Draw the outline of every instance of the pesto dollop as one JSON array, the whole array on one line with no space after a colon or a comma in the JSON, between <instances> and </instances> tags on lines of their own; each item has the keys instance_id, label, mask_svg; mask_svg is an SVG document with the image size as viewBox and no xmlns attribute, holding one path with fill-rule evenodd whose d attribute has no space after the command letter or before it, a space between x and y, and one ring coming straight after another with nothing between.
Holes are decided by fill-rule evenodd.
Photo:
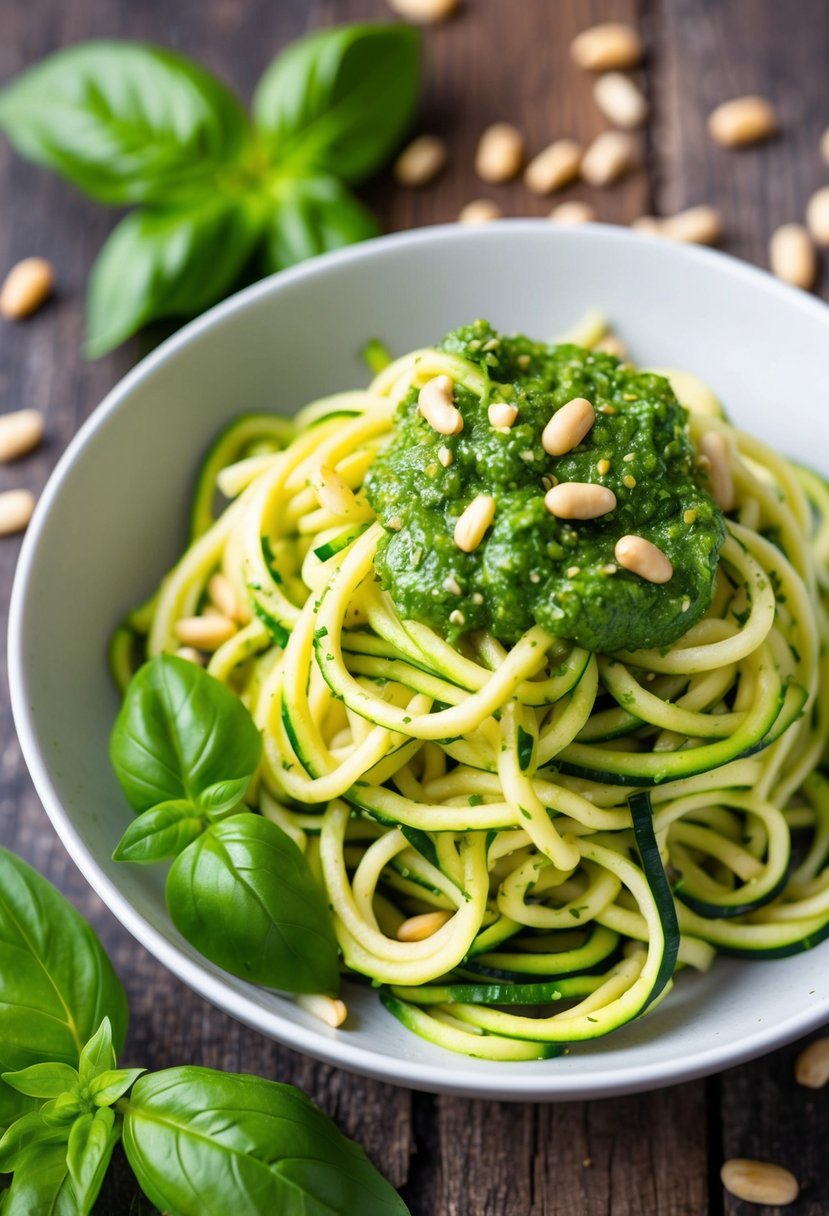
<instances>
[{"instance_id":1,"label":"pesto dollop","mask_svg":"<svg viewBox=\"0 0 829 1216\"><path fill-rule=\"evenodd\" d=\"M428 623L453 641L468 630L487 629L502 642L513 643L536 622L555 635L597 652L669 646L703 615L711 602L719 552L725 533L723 516L706 489L686 427L687 416L665 377L637 370L613 356L570 345L549 346L520 335L501 336L482 320L447 335L441 348L466 359L487 373L491 385L488 402L456 383L455 402L465 421L460 435L439 435L419 413L415 388L400 404L392 439L372 465L365 484L370 503L386 529L374 564L401 617ZM609 487L616 495L616 507L606 515L585 521L557 519L544 505L545 490L556 482L587 482ZM575 397L588 398L597 418L582 442L564 456L550 457L540 443L543 430L553 413ZM626 534L641 536L661 549L674 565L671 579L662 585L652 584L615 563L615 543ZM496 501L495 521L472 553L461 552L453 540L455 522L477 494L490 494ZM519 409L513 427L497 429L490 424L486 408L491 401L507 401Z\"/></svg>"}]
</instances>

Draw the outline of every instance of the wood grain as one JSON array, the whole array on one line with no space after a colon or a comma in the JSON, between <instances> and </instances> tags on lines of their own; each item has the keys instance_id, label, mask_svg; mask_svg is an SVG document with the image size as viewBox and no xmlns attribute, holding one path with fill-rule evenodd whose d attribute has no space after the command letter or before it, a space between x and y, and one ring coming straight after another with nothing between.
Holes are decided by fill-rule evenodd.
<instances>
[{"instance_id":1,"label":"wood grain","mask_svg":"<svg viewBox=\"0 0 829 1216\"><path fill-rule=\"evenodd\" d=\"M829 10L822 0L799 0L797 35L777 0L555 0L467 0L456 19L424 33L426 76L417 129L439 132L450 143L450 163L438 183L419 191L397 189L387 171L363 191L387 231L452 220L470 198L493 197L508 215L544 215L560 198L590 198L602 219L623 224L656 205L664 213L701 200L722 205L728 220L728 249L762 264L771 227L801 214L809 193L829 176L817 157L817 139L829 119L829 82L824 63L829 40ZM712 1082L603 1102L525 1106L412 1094L317 1064L264 1039L212 1008L165 971L117 925L68 860L32 790L12 728L2 655L0 706L0 838L46 873L95 924L125 981L133 1013L126 1060L156 1069L184 1061L259 1074L299 1084L360 1143L401 1192L416 1216L700 1216L706 1212L748 1216L748 1207L723 1199L716 1177L723 1155L765 1155L789 1165L804 1183L803 1198L789 1210L796 1216L828 1211L820 1097L797 1089L791 1080L792 1048ZM48 442L38 455L0 471L0 489L21 485L39 489L76 427L137 357L144 344L135 341L95 365L80 360L83 289L89 267L114 219L48 174L24 164L0 142L4 222L0 227L0 268L29 253L44 254L57 264L58 298L26 325L0 325L0 409L35 406L47 414ZM104 36L143 38L201 59L247 98L271 55L305 29L343 20L389 18L384 0L211 0L175 7L163 0L33 0L4 8L0 81L67 41ZM563 134L588 142L604 125L591 97L592 80L569 61L569 41L580 28L610 18L638 21L650 46L646 84L655 119L643 143L645 168L607 191L572 186L553 200L533 197L517 182L491 188L476 180L472 167L476 140L491 120L512 120L525 132L531 152ZM735 154L713 147L704 131L707 111L724 98L751 89L779 100L785 134L768 147ZM150 1212L119 1156L97 1208L108 1216ZM18 543L0 542L0 627L3 631Z\"/></svg>"}]
</instances>

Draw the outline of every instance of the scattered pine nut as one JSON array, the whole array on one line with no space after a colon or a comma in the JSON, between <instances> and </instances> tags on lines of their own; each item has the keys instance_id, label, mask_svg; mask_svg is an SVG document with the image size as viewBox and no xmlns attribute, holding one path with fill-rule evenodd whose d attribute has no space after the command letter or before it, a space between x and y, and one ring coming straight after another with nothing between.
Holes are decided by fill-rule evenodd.
<instances>
[{"instance_id":1,"label":"scattered pine nut","mask_svg":"<svg viewBox=\"0 0 829 1216\"><path fill-rule=\"evenodd\" d=\"M21 319L35 312L45 303L52 291L54 280L54 272L51 262L39 257L30 257L22 260L12 267L0 288L0 314L11 321Z\"/></svg>"},{"instance_id":2,"label":"scattered pine nut","mask_svg":"<svg viewBox=\"0 0 829 1216\"><path fill-rule=\"evenodd\" d=\"M547 491L544 501L548 510L558 518L586 520L597 518L613 510L617 502L614 492L606 487L592 483L572 482L565 482L553 486Z\"/></svg>"},{"instance_id":3,"label":"scattered pine nut","mask_svg":"<svg viewBox=\"0 0 829 1216\"><path fill-rule=\"evenodd\" d=\"M400 154L394 163L393 174L398 184L410 187L419 187L427 184L437 177L447 162L448 154L445 142L439 136L424 134L415 138Z\"/></svg>"},{"instance_id":4,"label":"scattered pine nut","mask_svg":"<svg viewBox=\"0 0 829 1216\"><path fill-rule=\"evenodd\" d=\"M738 98L722 103L710 115L708 121L709 135L721 146L730 148L748 146L771 138L778 131L778 119L774 106L762 97L752 95Z\"/></svg>"},{"instance_id":5,"label":"scattered pine nut","mask_svg":"<svg viewBox=\"0 0 829 1216\"><path fill-rule=\"evenodd\" d=\"M656 546L642 537L628 534L622 537L616 544L614 552L617 563L624 568L650 582L657 584L663 584L669 581L673 573L673 567L668 557Z\"/></svg>"},{"instance_id":6,"label":"scattered pine nut","mask_svg":"<svg viewBox=\"0 0 829 1216\"><path fill-rule=\"evenodd\" d=\"M604 186L614 183L639 164L639 149L636 139L626 132L614 131L607 131L600 134L585 152L581 165L581 175L588 184L595 186Z\"/></svg>"},{"instance_id":7,"label":"scattered pine nut","mask_svg":"<svg viewBox=\"0 0 829 1216\"><path fill-rule=\"evenodd\" d=\"M610 460L606 458L602 458L597 462L596 469L600 476L605 476L610 472L611 466Z\"/></svg>"},{"instance_id":8,"label":"scattered pine nut","mask_svg":"<svg viewBox=\"0 0 829 1216\"><path fill-rule=\"evenodd\" d=\"M338 1028L346 1019L348 1010L346 1005L341 999L328 997L322 994L300 994L294 998L297 1004L307 1012L316 1017L332 1028Z\"/></svg>"},{"instance_id":9,"label":"scattered pine nut","mask_svg":"<svg viewBox=\"0 0 829 1216\"><path fill-rule=\"evenodd\" d=\"M221 614L239 623L247 623L250 619L250 612L247 605L240 598L232 582L222 572L216 572L209 580L207 589L209 597Z\"/></svg>"},{"instance_id":10,"label":"scattered pine nut","mask_svg":"<svg viewBox=\"0 0 829 1216\"><path fill-rule=\"evenodd\" d=\"M512 427L518 415L518 410L517 406L507 403L497 402L489 405L488 410L488 419L491 426L508 428Z\"/></svg>"},{"instance_id":11,"label":"scattered pine nut","mask_svg":"<svg viewBox=\"0 0 829 1216\"><path fill-rule=\"evenodd\" d=\"M332 514L340 516L347 516L355 510L357 503L354 493L340 474L328 465L320 465L313 483L313 487L321 507Z\"/></svg>"},{"instance_id":12,"label":"scattered pine nut","mask_svg":"<svg viewBox=\"0 0 829 1216\"><path fill-rule=\"evenodd\" d=\"M721 1168L720 1177L726 1190L737 1198L753 1203L774 1206L790 1204L798 1198L799 1186L793 1174L784 1168L772 1163L748 1159L734 1158L725 1162Z\"/></svg>"},{"instance_id":13,"label":"scattered pine nut","mask_svg":"<svg viewBox=\"0 0 829 1216\"><path fill-rule=\"evenodd\" d=\"M503 212L498 203L493 200L483 198L474 200L464 206L458 217L458 222L470 225L478 225L493 222L503 217Z\"/></svg>"},{"instance_id":14,"label":"scattered pine nut","mask_svg":"<svg viewBox=\"0 0 829 1216\"><path fill-rule=\"evenodd\" d=\"M702 204L687 209L668 217L642 216L630 225L637 230L646 232L683 243L710 245L716 244L722 238L723 222L721 211L708 205Z\"/></svg>"},{"instance_id":15,"label":"scattered pine nut","mask_svg":"<svg viewBox=\"0 0 829 1216\"><path fill-rule=\"evenodd\" d=\"M34 495L30 491L22 489L0 492L0 536L9 535L23 531L28 524L34 509L35 501Z\"/></svg>"},{"instance_id":16,"label":"scattered pine nut","mask_svg":"<svg viewBox=\"0 0 829 1216\"><path fill-rule=\"evenodd\" d=\"M426 422L441 435L458 435L463 429L463 417L454 404L452 379L446 374L431 378L420 391L418 399L418 407Z\"/></svg>"},{"instance_id":17,"label":"scattered pine nut","mask_svg":"<svg viewBox=\"0 0 829 1216\"><path fill-rule=\"evenodd\" d=\"M202 653L193 647L187 646L181 646L175 652L176 656L184 660L200 666L204 666L204 657Z\"/></svg>"},{"instance_id":18,"label":"scattered pine nut","mask_svg":"<svg viewBox=\"0 0 829 1216\"><path fill-rule=\"evenodd\" d=\"M397 932L397 940L404 942L415 942L425 940L430 937L447 923L451 919L452 913L447 910L436 910L431 912L410 917L399 926Z\"/></svg>"},{"instance_id":19,"label":"scattered pine nut","mask_svg":"<svg viewBox=\"0 0 829 1216\"><path fill-rule=\"evenodd\" d=\"M725 436L717 431L708 431L701 437L699 445L700 452L708 461L708 472L711 494L718 506L725 512L733 510L735 503L735 493L730 461L730 446Z\"/></svg>"},{"instance_id":20,"label":"scattered pine nut","mask_svg":"<svg viewBox=\"0 0 829 1216\"><path fill-rule=\"evenodd\" d=\"M798 1055L795 1065L795 1080L802 1086L813 1089L823 1088L829 1081L829 1037L823 1037L810 1042Z\"/></svg>"},{"instance_id":21,"label":"scattered pine nut","mask_svg":"<svg viewBox=\"0 0 829 1216\"><path fill-rule=\"evenodd\" d=\"M479 493L465 509L457 520L454 531L454 544L467 554L476 550L494 519L496 507L495 499L489 495Z\"/></svg>"},{"instance_id":22,"label":"scattered pine nut","mask_svg":"<svg viewBox=\"0 0 829 1216\"><path fill-rule=\"evenodd\" d=\"M829 245L829 187L823 187L813 194L807 206L806 219L808 228L817 244Z\"/></svg>"},{"instance_id":23,"label":"scattered pine nut","mask_svg":"<svg viewBox=\"0 0 829 1216\"><path fill-rule=\"evenodd\" d=\"M814 286L818 268L815 248L807 230L799 224L787 223L778 228L772 235L769 245L769 261L772 272L779 278L797 287L807 290Z\"/></svg>"},{"instance_id":24,"label":"scattered pine nut","mask_svg":"<svg viewBox=\"0 0 829 1216\"><path fill-rule=\"evenodd\" d=\"M663 225L664 221L660 218L652 215L642 215L631 222L631 228L637 231L645 232L650 235L663 235Z\"/></svg>"},{"instance_id":25,"label":"scattered pine nut","mask_svg":"<svg viewBox=\"0 0 829 1216\"><path fill-rule=\"evenodd\" d=\"M236 633L236 624L227 618L218 614L182 618L174 625L174 631L177 638L183 645L200 650L213 652Z\"/></svg>"},{"instance_id":26,"label":"scattered pine nut","mask_svg":"<svg viewBox=\"0 0 829 1216\"><path fill-rule=\"evenodd\" d=\"M569 401L559 408L551 417L543 429L541 442L544 449L550 456L561 456L569 452L582 441L594 424L596 415L593 406L587 399L578 397Z\"/></svg>"},{"instance_id":27,"label":"scattered pine nut","mask_svg":"<svg viewBox=\"0 0 829 1216\"><path fill-rule=\"evenodd\" d=\"M41 442L44 428L43 415L38 411L31 408L0 415L0 462L4 463L12 461L34 450Z\"/></svg>"},{"instance_id":28,"label":"scattered pine nut","mask_svg":"<svg viewBox=\"0 0 829 1216\"><path fill-rule=\"evenodd\" d=\"M533 193L541 195L551 194L571 182L578 176L583 152L582 146L572 139L560 139L551 144L535 156L527 166L524 175L524 185Z\"/></svg>"},{"instance_id":29,"label":"scattered pine nut","mask_svg":"<svg viewBox=\"0 0 829 1216\"><path fill-rule=\"evenodd\" d=\"M450 623L457 626L463 626L465 623L465 616L459 609L451 611L448 618Z\"/></svg>"},{"instance_id":30,"label":"scattered pine nut","mask_svg":"<svg viewBox=\"0 0 829 1216\"><path fill-rule=\"evenodd\" d=\"M593 93L596 104L605 117L615 126L626 130L635 129L642 126L647 120L649 109L647 100L638 86L630 77L618 72L610 72L600 76L595 83Z\"/></svg>"},{"instance_id":31,"label":"scattered pine nut","mask_svg":"<svg viewBox=\"0 0 829 1216\"><path fill-rule=\"evenodd\" d=\"M443 446L438 449L438 458L439 462L444 468L448 468L453 463L454 455L450 448Z\"/></svg>"},{"instance_id":32,"label":"scattered pine nut","mask_svg":"<svg viewBox=\"0 0 829 1216\"><path fill-rule=\"evenodd\" d=\"M584 69L594 71L632 68L640 63L644 54L644 47L638 32L631 26L623 23L607 22L586 29L572 41L570 49L573 60Z\"/></svg>"},{"instance_id":33,"label":"scattered pine nut","mask_svg":"<svg viewBox=\"0 0 829 1216\"><path fill-rule=\"evenodd\" d=\"M462 589L455 576L447 576L443 582L443 589L452 594L458 596L462 595Z\"/></svg>"},{"instance_id":34,"label":"scattered pine nut","mask_svg":"<svg viewBox=\"0 0 829 1216\"><path fill-rule=\"evenodd\" d=\"M458 7L459 0L388 0L390 7L402 17L418 24L431 24L445 20L454 14Z\"/></svg>"},{"instance_id":35,"label":"scattered pine nut","mask_svg":"<svg viewBox=\"0 0 829 1216\"><path fill-rule=\"evenodd\" d=\"M549 212L549 219L556 223L564 225L576 225L586 223L595 222L597 217L595 209L589 203L578 200L573 200L559 204Z\"/></svg>"},{"instance_id":36,"label":"scattered pine nut","mask_svg":"<svg viewBox=\"0 0 829 1216\"><path fill-rule=\"evenodd\" d=\"M478 144L475 160L475 170L481 179L490 183L497 183L507 181L515 177L520 171L524 160L525 152L524 138L519 130L511 124L503 122L492 124L483 134Z\"/></svg>"}]
</instances>

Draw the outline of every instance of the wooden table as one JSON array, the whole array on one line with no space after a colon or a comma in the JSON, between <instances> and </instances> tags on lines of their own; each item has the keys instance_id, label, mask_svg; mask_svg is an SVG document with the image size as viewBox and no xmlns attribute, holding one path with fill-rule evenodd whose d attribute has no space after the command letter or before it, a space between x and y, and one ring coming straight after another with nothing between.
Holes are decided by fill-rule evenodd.
<instances>
[{"instance_id":1,"label":"wooden table","mask_svg":"<svg viewBox=\"0 0 829 1216\"><path fill-rule=\"evenodd\" d=\"M722 1160L733 1155L765 1157L792 1168L804 1188L792 1216L829 1212L826 1097L796 1087L791 1072L798 1044L714 1078L647 1095L570 1105L515 1105L414 1094L321 1066L258 1036L212 1008L165 971L115 922L70 863L34 794L15 739L4 681L2 693L0 837L60 886L96 926L126 983L133 1015L127 1059L154 1068L188 1061L292 1081L303 1088L362 1144L419 1216L695 1216L769 1211L725 1197L717 1177ZM468 0L458 18L425 34L426 86L418 126L447 136L452 164L435 186L405 193L383 176L364 192L389 230L449 220L474 196L497 198L507 215L543 215L551 205L516 184L486 188L470 168L476 137L494 119L516 121L534 150L565 133L587 141L604 126L590 96L591 81L568 59L569 40L582 28L610 16L638 23L650 47L645 82L654 112L645 142L645 169L606 191L573 187L564 197L591 198L603 220L623 223L652 210L666 213L705 200L725 211L728 251L763 265L769 233L781 222L801 218L810 193L829 178L816 148L829 119L829 7L824 0L536 0ZM137 341L93 365L80 359L83 287L92 259L114 221L47 173L22 163L3 142L0 148L0 268L27 254L45 255L57 266L59 289L55 303L25 326L0 326L0 410L34 406L48 415L48 442L37 456L0 471L0 487L40 487L77 426L142 352ZM289 40L311 26L358 18L387 19L384 0L90 0L21 0L3 7L0 81L66 42L102 36L148 39L198 57L248 97L267 60ZM769 146L737 153L720 150L706 137L705 116L721 100L754 90L775 98L782 116L783 135ZM149 1211L121 1160L106 1184L98 1209L109 1216ZM0 541L3 614L7 606L18 545Z\"/></svg>"}]
</instances>

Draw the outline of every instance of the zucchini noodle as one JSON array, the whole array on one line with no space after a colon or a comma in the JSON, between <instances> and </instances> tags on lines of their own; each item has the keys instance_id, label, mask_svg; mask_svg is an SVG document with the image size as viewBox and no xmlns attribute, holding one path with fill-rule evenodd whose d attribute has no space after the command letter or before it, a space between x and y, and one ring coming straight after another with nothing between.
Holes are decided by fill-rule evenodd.
<instances>
[{"instance_id":1,"label":"zucchini noodle","mask_svg":"<svg viewBox=\"0 0 829 1216\"><path fill-rule=\"evenodd\" d=\"M509 648L487 632L466 633L455 645L424 623L402 619L374 571L382 529L366 497L363 478L392 435L396 406L432 377L445 375L486 403L492 386L477 364L438 349L422 349L390 362L366 389L312 402L290 422L267 415L246 415L230 425L204 461L191 519L191 543L152 599L132 613L112 641L113 668L123 686L140 662L162 652L185 653L240 696L263 734L263 759L246 801L285 830L304 852L330 903L345 970L376 984L385 1007L414 1032L451 1050L503 1061L539 1059L615 1030L664 998L683 966L706 971L718 953L768 958L807 949L829 934L829 783L820 770L829 737L826 604L829 593L829 489L817 475L788 461L728 422L710 390L683 372L674 379L698 449L712 432L724 438L733 491L711 607L671 648L594 654L534 626ZM235 606L232 627L197 651L181 648L189 617L228 621L228 588ZM604 326L592 323L585 345L600 340ZM226 602L214 603L218 573Z\"/></svg>"}]
</instances>

